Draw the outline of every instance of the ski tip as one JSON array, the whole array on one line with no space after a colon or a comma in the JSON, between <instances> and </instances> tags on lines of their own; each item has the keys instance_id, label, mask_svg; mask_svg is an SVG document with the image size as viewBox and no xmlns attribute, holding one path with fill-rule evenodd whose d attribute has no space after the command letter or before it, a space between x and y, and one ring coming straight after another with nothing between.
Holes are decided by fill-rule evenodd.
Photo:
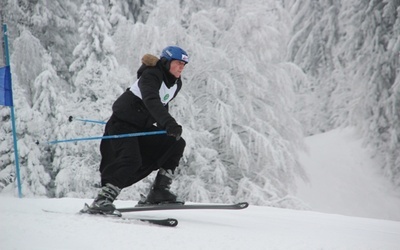
<instances>
[{"instance_id":1,"label":"ski tip","mask_svg":"<svg viewBox=\"0 0 400 250\"><path fill-rule=\"evenodd\" d=\"M249 203L247 202L239 202L241 203L237 203L238 208L240 209L244 209L248 207L249 205Z\"/></svg>"},{"instance_id":2,"label":"ski tip","mask_svg":"<svg viewBox=\"0 0 400 250\"><path fill-rule=\"evenodd\" d=\"M176 227L178 224L178 220L172 218L168 218L168 222L171 227Z\"/></svg>"},{"instance_id":3,"label":"ski tip","mask_svg":"<svg viewBox=\"0 0 400 250\"><path fill-rule=\"evenodd\" d=\"M145 222L156 225L170 227L176 227L178 224L178 220L173 218L169 218L165 219L139 219L140 221Z\"/></svg>"}]
</instances>

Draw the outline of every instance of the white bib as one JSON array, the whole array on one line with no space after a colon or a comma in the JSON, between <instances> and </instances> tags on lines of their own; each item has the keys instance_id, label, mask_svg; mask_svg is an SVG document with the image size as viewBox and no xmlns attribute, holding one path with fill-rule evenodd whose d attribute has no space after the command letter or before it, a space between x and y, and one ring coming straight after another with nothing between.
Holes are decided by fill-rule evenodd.
<instances>
[{"instance_id":1,"label":"white bib","mask_svg":"<svg viewBox=\"0 0 400 250\"><path fill-rule=\"evenodd\" d=\"M174 96L177 89L177 84L175 84L170 88L169 89L163 81L159 90L159 94L161 101L164 106L168 104L168 103L173 97ZM130 87L130 90L133 94L141 99L142 99L141 91L140 90L138 84L139 79L134 82Z\"/></svg>"}]
</instances>

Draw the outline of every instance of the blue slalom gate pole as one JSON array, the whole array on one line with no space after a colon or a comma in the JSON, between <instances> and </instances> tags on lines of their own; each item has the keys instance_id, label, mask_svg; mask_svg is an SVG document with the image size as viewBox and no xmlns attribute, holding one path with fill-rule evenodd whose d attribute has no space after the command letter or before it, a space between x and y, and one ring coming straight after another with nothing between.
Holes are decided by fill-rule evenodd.
<instances>
[{"instance_id":1,"label":"blue slalom gate pole","mask_svg":"<svg viewBox=\"0 0 400 250\"><path fill-rule=\"evenodd\" d=\"M14 106L12 103L10 106L11 111L12 131L13 137L14 151L16 170L16 175L18 190L18 194L19 198L22 198L22 188L20 174L19 157L17 143L16 127L15 120ZM4 45L4 49L5 63L7 67L10 67L9 52L8 44L7 25L3 23L3 31ZM8 77L11 83L11 72ZM13 102L12 91L11 92L11 102Z\"/></svg>"},{"instance_id":2,"label":"blue slalom gate pole","mask_svg":"<svg viewBox=\"0 0 400 250\"><path fill-rule=\"evenodd\" d=\"M126 134L112 135L105 136L89 137L77 138L71 139L61 140L51 141L47 143L49 144L54 144L68 142L84 141L93 140L113 139L123 138L132 137L144 136L155 135L166 134L166 132L165 130L162 130L158 131L142 132Z\"/></svg>"}]
</instances>

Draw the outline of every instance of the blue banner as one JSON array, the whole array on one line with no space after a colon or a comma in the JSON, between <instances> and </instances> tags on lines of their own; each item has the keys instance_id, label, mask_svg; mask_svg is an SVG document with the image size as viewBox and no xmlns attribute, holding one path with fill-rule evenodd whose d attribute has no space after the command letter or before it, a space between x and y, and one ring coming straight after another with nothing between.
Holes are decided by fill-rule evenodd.
<instances>
[{"instance_id":1,"label":"blue banner","mask_svg":"<svg viewBox=\"0 0 400 250\"><path fill-rule=\"evenodd\" d=\"M8 58L7 51L8 46L7 41L6 26L5 24L1 33L0 31L0 105L9 106L13 106L12 88L11 77L10 67L8 64L7 56Z\"/></svg>"},{"instance_id":2,"label":"blue banner","mask_svg":"<svg viewBox=\"0 0 400 250\"><path fill-rule=\"evenodd\" d=\"M0 105L9 106L13 106L12 90L11 79L10 66L7 66L0 68Z\"/></svg>"},{"instance_id":3,"label":"blue banner","mask_svg":"<svg viewBox=\"0 0 400 250\"><path fill-rule=\"evenodd\" d=\"M12 89L12 84L10 66L9 60L8 43L7 26L4 22L2 32L0 32L0 105L10 106L11 116L12 130L14 146L14 151L16 170L16 176L18 188L18 196L22 199L22 189L20 173L19 162L18 150L17 143L17 137L14 111ZM2 20L1 15L0 20Z\"/></svg>"}]
</instances>

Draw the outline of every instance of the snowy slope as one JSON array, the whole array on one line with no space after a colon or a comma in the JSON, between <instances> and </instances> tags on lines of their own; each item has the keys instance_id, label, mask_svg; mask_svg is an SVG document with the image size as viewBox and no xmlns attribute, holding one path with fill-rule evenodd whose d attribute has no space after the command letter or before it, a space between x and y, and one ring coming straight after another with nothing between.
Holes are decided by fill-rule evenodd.
<instances>
[{"instance_id":1,"label":"snowy slope","mask_svg":"<svg viewBox=\"0 0 400 250\"><path fill-rule=\"evenodd\" d=\"M387 250L400 248L400 222L394 221L360 218L304 211L251 206L245 210L233 211L167 211L134 213L126 214L127 217L140 216L174 217L179 220L179 225L175 228L166 228L144 224L140 222L125 222L118 219L76 214L77 209L90 200L70 199L22 199L1 197L0 216L0 242L2 250L15 249L52 249L153 249L263 249L383 249ZM126 201L118 201L116 205L127 206L135 203ZM62 213L48 213L41 210L45 208L64 212Z\"/></svg>"},{"instance_id":2,"label":"snowy slope","mask_svg":"<svg viewBox=\"0 0 400 250\"><path fill-rule=\"evenodd\" d=\"M297 196L311 207L315 211L373 218L396 220L400 220L400 190L396 190L383 175L379 170L378 159L371 159L370 155L367 150L362 145L361 139L356 136L356 131L350 127L345 129L338 129L325 133L306 138L306 143L308 147L308 153L301 154L300 158L303 166L309 178L309 182L305 182L301 180L297 181L298 191Z\"/></svg>"},{"instance_id":3,"label":"snowy slope","mask_svg":"<svg viewBox=\"0 0 400 250\"><path fill-rule=\"evenodd\" d=\"M309 147L309 154L302 154L301 159L310 179L308 183L298 180L298 196L318 212L251 206L245 210L233 211L211 210L195 211L168 211L128 213L127 217L143 216L164 218L171 217L178 219L180 224L175 228L167 228L146 224L139 222L76 214L87 200L67 198L62 199L26 198L20 199L12 197L0 196L0 250L86 249L152 249L186 249L249 249L253 250L264 249L350 249L391 250L400 249L400 206L399 199L393 189L374 167L374 160L370 159L366 150L362 148L360 140L356 137L353 129L333 131L308 138L306 142ZM116 201L116 205L121 207L135 205L136 201ZM59 213L44 213L43 209L58 211Z\"/></svg>"}]
</instances>

